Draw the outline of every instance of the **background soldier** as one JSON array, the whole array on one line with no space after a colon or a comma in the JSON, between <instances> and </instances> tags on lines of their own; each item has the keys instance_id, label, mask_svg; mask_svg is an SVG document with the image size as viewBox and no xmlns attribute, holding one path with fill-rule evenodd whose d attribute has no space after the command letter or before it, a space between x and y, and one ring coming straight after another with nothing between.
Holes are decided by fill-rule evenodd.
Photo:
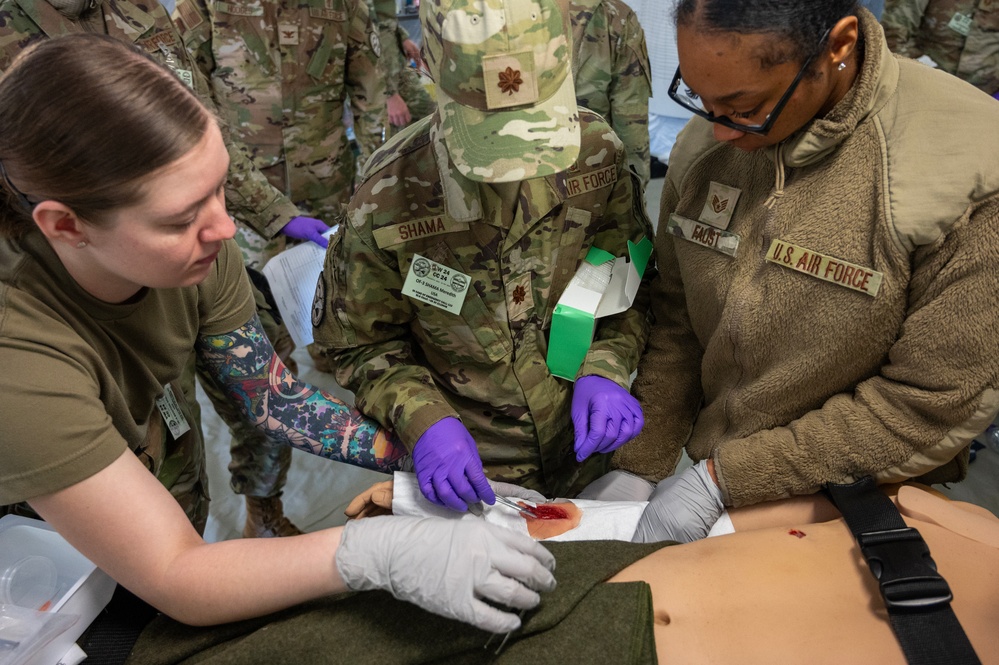
<instances>
[{"instance_id":1,"label":"background soldier","mask_svg":"<svg viewBox=\"0 0 999 665\"><path fill-rule=\"evenodd\" d=\"M384 84L376 68L381 45L365 3L359 0L179 0L173 15L188 47L208 75L223 118L237 138L248 149L252 162L308 216L330 220L340 213L352 194L357 169L342 117L349 96L361 164L384 139L380 113L384 105ZM250 266L260 268L286 245L280 237L267 242L241 228L236 237Z\"/></svg>"},{"instance_id":2,"label":"background soldier","mask_svg":"<svg viewBox=\"0 0 999 665\"><path fill-rule=\"evenodd\" d=\"M648 102L651 95L651 70L644 32L633 10L621 0L570 0L569 7L574 45L573 74L578 104L602 115L616 132L626 147L628 164L639 176L644 187L650 179L650 142L648 126Z\"/></svg>"},{"instance_id":3,"label":"background soldier","mask_svg":"<svg viewBox=\"0 0 999 665\"><path fill-rule=\"evenodd\" d=\"M889 47L895 53L912 58L928 55L940 69L965 80L994 96L999 90L999 4L991 0L888 0L881 20Z\"/></svg>"},{"instance_id":4,"label":"background soldier","mask_svg":"<svg viewBox=\"0 0 999 665\"><path fill-rule=\"evenodd\" d=\"M421 63L419 48L410 38L408 32L398 23L395 0L368 0L369 10L377 22L382 49L380 61L386 84L386 114L383 118L386 140L401 129L433 112L436 104L423 84L418 71L408 64L410 60Z\"/></svg>"}]
</instances>

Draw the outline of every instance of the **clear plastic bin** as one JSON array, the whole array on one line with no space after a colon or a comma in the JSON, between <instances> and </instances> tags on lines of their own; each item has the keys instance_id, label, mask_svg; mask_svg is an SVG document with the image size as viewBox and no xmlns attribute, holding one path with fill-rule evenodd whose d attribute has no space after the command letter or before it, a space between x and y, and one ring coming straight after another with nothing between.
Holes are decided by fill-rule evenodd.
<instances>
[{"instance_id":1,"label":"clear plastic bin","mask_svg":"<svg viewBox=\"0 0 999 665\"><path fill-rule=\"evenodd\" d=\"M37 607L25 608L29 611L43 609L45 613L54 613L79 616L76 621L56 635L27 661L25 665L54 665L71 649L78 638L110 600L115 587L115 582L44 522L9 514L0 519L0 577L11 567L4 562L21 563L28 566L24 573L45 578L44 570L50 568L40 560L50 561L55 571L55 580L52 588L45 584L34 593L50 596ZM7 592L17 592L21 587L13 575ZM30 635L20 648L24 650L39 646L32 643ZM10 615L27 616L12 609ZM32 586L29 580L24 582L27 587ZM0 663L5 663L5 658L0 656ZM26 618L25 627L31 624Z\"/></svg>"}]
</instances>

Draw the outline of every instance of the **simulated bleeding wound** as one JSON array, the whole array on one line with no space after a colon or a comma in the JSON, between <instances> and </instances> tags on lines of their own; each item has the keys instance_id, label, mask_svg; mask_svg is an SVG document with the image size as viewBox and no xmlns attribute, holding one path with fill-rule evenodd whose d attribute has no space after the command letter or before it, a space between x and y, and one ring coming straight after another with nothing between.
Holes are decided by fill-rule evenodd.
<instances>
[{"instance_id":1,"label":"simulated bleeding wound","mask_svg":"<svg viewBox=\"0 0 999 665\"><path fill-rule=\"evenodd\" d=\"M541 504L531 507L531 508L539 520L569 519L569 514L565 509L555 504ZM522 503L522 506L529 507Z\"/></svg>"},{"instance_id":2,"label":"simulated bleeding wound","mask_svg":"<svg viewBox=\"0 0 999 665\"><path fill-rule=\"evenodd\" d=\"M789 535L791 535L795 536L800 539L805 537L806 533L797 529L796 529L791 528L788 532Z\"/></svg>"},{"instance_id":3,"label":"simulated bleeding wound","mask_svg":"<svg viewBox=\"0 0 999 665\"><path fill-rule=\"evenodd\" d=\"M542 540L560 535L579 526L583 511L574 504L570 502L537 504L533 506L520 502L521 506L528 507L537 514L538 518L524 517L530 536L535 539Z\"/></svg>"}]
</instances>

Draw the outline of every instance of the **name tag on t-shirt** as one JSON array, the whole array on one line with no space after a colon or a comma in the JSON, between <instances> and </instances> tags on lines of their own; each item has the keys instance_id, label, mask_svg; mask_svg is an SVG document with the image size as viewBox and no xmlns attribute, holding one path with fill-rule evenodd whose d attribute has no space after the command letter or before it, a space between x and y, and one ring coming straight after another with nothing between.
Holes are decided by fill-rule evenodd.
<instances>
[{"instance_id":1,"label":"name tag on t-shirt","mask_svg":"<svg viewBox=\"0 0 999 665\"><path fill-rule=\"evenodd\" d=\"M169 383L164 388L164 393L156 402L157 407L174 440L178 440L182 435L188 432L191 428Z\"/></svg>"}]
</instances>

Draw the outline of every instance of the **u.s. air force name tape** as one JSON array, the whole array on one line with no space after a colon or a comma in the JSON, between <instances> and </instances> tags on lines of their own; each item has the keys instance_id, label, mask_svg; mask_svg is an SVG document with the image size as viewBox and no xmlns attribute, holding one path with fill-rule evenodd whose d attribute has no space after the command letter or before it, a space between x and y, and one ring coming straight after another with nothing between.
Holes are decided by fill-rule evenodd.
<instances>
[{"instance_id":1,"label":"u.s. air force name tape","mask_svg":"<svg viewBox=\"0 0 999 665\"><path fill-rule=\"evenodd\" d=\"M596 326L596 319L626 311L633 303L653 249L651 239L644 238L638 243L628 242L629 258L617 257L597 247L592 247L557 303L552 319L546 363L554 376L574 381L592 342Z\"/></svg>"},{"instance_id":2,"label":"u.s. air force name tape","mask_svg":"<svg viewBox=\"0 0 999 665\"><path fill-rule=\"evenodd\" d=\"M766 261L788 268L821 280L864 293L873 297L877 295L883 280L883 273L866 267L851 263L778 239L774 239L766 255Z\"/></svg>"}]
</instances>

